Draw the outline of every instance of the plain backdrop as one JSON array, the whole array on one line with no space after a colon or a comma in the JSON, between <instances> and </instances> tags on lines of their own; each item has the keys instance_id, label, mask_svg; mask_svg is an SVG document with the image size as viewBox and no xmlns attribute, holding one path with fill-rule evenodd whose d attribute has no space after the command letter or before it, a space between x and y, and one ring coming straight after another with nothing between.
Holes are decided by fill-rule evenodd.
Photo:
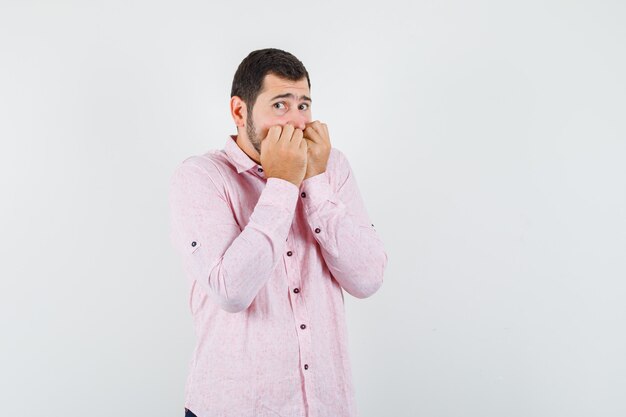
<instances>
[{"instance_id":1,"label":"plain backdrop","mask_svg":"<svg viewBox=\"0 0 626 417\"><path fill-rule=\"evenodd\" d=\"M239 63L252 50L274 46L291 52L304 63L312 79L313 117L328 124L332 144L348 156L373 223L385 244L389 259L382 288L371 298L360 300L346 294L350 351L360 417L485 417L626 416L626 167L626 3L619 1L430 1L340 2L30 1L0 1L0 233L0 416L182 416L183 391L194 342L185 278L169 238L167 187L173 167L186 157L222 147L228 135L236 133L228 108L232 78Z\"/></svg>"}]
</instances>

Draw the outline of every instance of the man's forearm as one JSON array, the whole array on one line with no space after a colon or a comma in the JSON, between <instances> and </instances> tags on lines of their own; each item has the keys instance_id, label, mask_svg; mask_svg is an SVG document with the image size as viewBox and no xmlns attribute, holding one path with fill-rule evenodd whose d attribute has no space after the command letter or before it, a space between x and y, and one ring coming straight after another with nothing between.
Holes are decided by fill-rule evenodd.
<instances>
[{"instance_id":1,"label":"man's forearm","mask_svg":"<svg viewBox=\"0 0 626 417\"><path fill-rule=\"evenodd\" d=\"M362 202L358 193L352 202L354 207L362 207L356 212L350 212L347 205L333 192L329 183L327 174L323 173L305 180L301 197L303 201L308 223L322 251L323 256L330 271L341 286L349 293L358 298L367 298L379 289L383 281L383 273L387 263L387 256L382 242L373 226L369 221L363 207L359 206Z\"/></svg>"},{"instance_id":2,"label":"man's forearm","mask_svg":"<svg viewBox=\"0 0 626 417\"><path fill-rule=\"evenodd\" d=\"M276 178L269 178L246 225L243 229L236 223L232 209L211 179L203 169L186 163L175 174L172 182L171 201L176 242L182 253L185 268L207 293L226 311L237 312L247 308L270 277L283 252L294 215L298 197L298 187L290 182Z\"/></svg>"}]
</instances>

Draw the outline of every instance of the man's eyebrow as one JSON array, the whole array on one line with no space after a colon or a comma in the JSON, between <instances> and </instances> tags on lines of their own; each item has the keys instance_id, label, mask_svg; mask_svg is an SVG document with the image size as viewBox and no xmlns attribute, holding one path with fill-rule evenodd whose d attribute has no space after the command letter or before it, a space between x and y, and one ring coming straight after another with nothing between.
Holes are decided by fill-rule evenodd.
<instances>
[{"instance_id":1,"label":"man's eyebrow","mask_svg":"<svg viewBox=\"0 0 626 417\"><path fill-rule=\"evenodd\" d=\"M270 100L272 101L279 98L290 98L294 99L296 97L291 93L287 93L283 94L277 95ZM312 102L312 99L309 97L305 95L300 96L301 101L302 100L306 100L310 102Z\"/></svg>"}]
</instances>

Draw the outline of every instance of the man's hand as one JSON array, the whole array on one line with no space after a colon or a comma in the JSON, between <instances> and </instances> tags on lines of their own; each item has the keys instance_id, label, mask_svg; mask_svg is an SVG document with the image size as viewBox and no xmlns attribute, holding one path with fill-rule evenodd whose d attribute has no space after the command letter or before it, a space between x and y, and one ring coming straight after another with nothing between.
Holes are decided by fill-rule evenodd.
<instances>
[{"instance_id":1,"label":"man's hand","mask_svg":"<svg viewBox=\"0 0 626 417\"><path fill-rule=\"evenodd\" d=\"M288 124L284 126L276 125L269 128L267 135L261 142L261 164L265 172L266 178L275 177L280 178L288 181L299 187L302 181L306 171L307 159L307 142L303 137L303 130L294 128L293 125Z\"/></svg>"},{"instance_id":2,"label":"man's hand","mask_svg":"<svg viewBox=\"0 0 626 417\"><path fill-rule=\"evenodd\" d=\"M331 146L327 125L316 120L305 125L304 134L304 138L307 143L307 161L306 172L303 181L308 178L322 173L326 171L327 162L330 154Z\"/></svg>"}]
</instances>

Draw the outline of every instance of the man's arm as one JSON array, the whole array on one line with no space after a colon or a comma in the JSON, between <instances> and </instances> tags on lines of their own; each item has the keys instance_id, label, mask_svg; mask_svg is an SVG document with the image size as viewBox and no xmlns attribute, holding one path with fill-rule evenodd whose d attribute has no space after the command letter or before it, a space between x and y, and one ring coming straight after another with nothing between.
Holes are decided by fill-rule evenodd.
<instances>
[{"instance_id":1,"label":"man's arm","mask_svg":"<svg viewBox=\"0 0 626 417\"><path fill-rule=\"evenodd\" d=\"M336 191L330 184L327 171L305 179L302 184L304 195L300 197L303 202L309 225L315 238L319 244L325 261L333 276L346 291L357 298L366 298L375 293L382 286L384 270L387 264L388 258L382 243L369 217L358 188L356 180L348 161L341 151L333 148L337 152L340 180Z\"/></svg>"},{"instance_id":2,"label":"man's arm","mask_svg":"<svg viewBox=\"0 0 626 417\"><path fill-rule=\"evenodd\" d=\"M191 278L197 281L206 293L228 312L238 312L247 308L262 287L266 284L283 253L297 202L299 190L295 184L279 178L268 178L264 189L246 226L241 230L227 201L218 167L211 163L205 168L188 159L177 166L171 178L169 198L172 241L182 257L184 269Z\"/></svg>"}]
</instances>

